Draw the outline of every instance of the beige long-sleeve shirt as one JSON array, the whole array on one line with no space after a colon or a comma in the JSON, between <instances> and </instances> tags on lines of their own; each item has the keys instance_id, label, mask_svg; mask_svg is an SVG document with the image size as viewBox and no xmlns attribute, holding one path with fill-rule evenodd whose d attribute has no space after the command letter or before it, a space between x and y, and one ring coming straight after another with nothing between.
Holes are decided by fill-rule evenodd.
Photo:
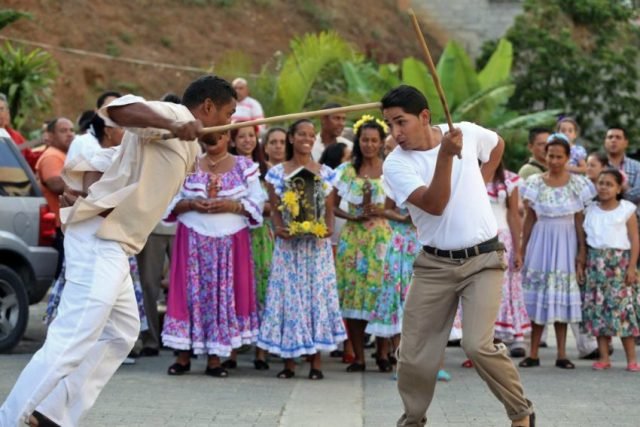
<instances>
[{"instance_id":1,"label":"beige long-sleeve shirt","mask_svg":"<svg viewBox=\"0 0 640 427\"><path fill-rule=\"evenodd\" d=\"M61 209L61 220L64 226L94 217L106 210L113 209L103 222L96 235L100 238L119 242L128 254L134 254L141 251L149 235L162 218L168 205L179 190L186 176L192 169L200 149L197 140L187 141L175 139L162 140L161 136L168 131L154 128L137 129L127 128L118 154L99 180L90 187L86 198L79 198L72 207ZM127 95L110 103L108 107L122 106L142 102L162 116L181 122L193 121L194 117L186 107L171 103L151 101L132 95ZM118 127L109 117L107 107L103 107L99 112L107 126Z\"/></svg>"}]
</instances>

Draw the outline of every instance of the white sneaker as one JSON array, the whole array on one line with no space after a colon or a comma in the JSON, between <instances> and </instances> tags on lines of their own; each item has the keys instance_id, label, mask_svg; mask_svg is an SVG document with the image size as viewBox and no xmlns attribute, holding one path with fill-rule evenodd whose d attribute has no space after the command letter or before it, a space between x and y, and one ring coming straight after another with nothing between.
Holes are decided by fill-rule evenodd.
<instances>
[{"instance_id":1,"label":"white sneaker","mask_svg":"<svg viewBox=\"0 0 640 427\"><path fill-rule=\"evenodd\" d=\"M126 357L122 363L122 365L135 365L136 363L136 359L129 357Z\"/></svg>"}]
</instances>

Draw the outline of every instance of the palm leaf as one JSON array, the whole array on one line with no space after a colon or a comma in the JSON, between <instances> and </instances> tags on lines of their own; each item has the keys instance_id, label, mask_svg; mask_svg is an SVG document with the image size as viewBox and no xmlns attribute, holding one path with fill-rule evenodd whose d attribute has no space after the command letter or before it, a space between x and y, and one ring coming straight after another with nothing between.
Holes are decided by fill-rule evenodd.
<instances>
[{"instance_id":1,"label":"palm leaf","mask_svg":"<svg viewBox=\"0 0 640 427\"><path fill-rule=\"evenodd\" d=\"M489 119L496 111L500 107L506 104L508 100L513 94L515 89L515 85L508 83L503 83L478 92L469 98L463 101L452 113L455 121L465 120L475 122L483 123Z\"/></svg>"},{"instance_id":2,"label":"palm leaf","mask_svg":"<svg viewBox=\"0 0 640 427\"><path fill-rule=\"evenodd\" d=\"M403 59L402 66L402 80L405 84L416 87L419 90L427 97L432 117L432 122L440 122L444 120L444 111L442 106L439 101L439 97L432 79L426 66L423 62L411 57Z\"/></svg>"},{"instance_id":3,"label":"palm leaf","mask_svg":"<svg viewBox=\"0 0 640 427\"><path fill-rule=\"evenodd\" d=\"M555 122L558 115L563 112L559 108L554 110L546 110L538 112L522 115L510 120L504 122L497 126L498 128L507 130L509 129L522 128L527 129L532 127L551 124Z\"/></svg>"},{"instance_id":4,"label":"palm leaf","mask_svg":"<svg viewBox=\"0 0 640 427\"><path fill-rule=\"evenodd\" d=\"M483 69L478 74L478 80L482 89L493 87L509 80L513 61L513 48L511 43L505 39L500 39L500 40L496 49Z\"/></svg>"},{"instance_id":5,"label":"palm leaf","mask_svg":"<svg viewBox=\"0 0 640 427\"><path fill-rule=\"evenodd\" d=\"M291 52L285 61L277 81L277 114L283 114L300 111L304 106L314 82L320 72L325 66L333 61L344 61L356 59L356 54L350 45L335 32L325 32L318 34L309 34L291 41Z\"/></svg>"},{"instance_id":6,"label":"palm leaf","mask_svg":"<svg viewBox=\"0 0 640 427\"><path fill-rule=\"evenodd\" d=\"M437 71L449 106L451 110L455 110L458 105L464 100L477 93L480 89L480 85L477 74L472 64L471 60L465 51L457 42L451 41L446 46L437 64Z\"/></svg>"}]
</instances>

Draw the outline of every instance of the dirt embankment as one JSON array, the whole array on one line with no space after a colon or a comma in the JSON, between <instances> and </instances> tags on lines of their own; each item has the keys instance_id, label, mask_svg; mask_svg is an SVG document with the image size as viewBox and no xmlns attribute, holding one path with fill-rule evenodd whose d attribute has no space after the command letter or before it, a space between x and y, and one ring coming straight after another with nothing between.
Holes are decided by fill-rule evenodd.
<instances>
[{"instance_id":1,"label":"dirt embankment","mask_svg":"<svg viewBox=\"0 0 640 427\"><path fill-rule=\"evenodd\" d=\"M243 51L251 58L255 72L277 51L287 51L291 39L304 33L333 29L368 55L381 62L397 61L406 56L420 54L408 17L399 10L398 0L157 0L112 0L108 2L76 0L7 0L5 7L31 12L34 20L22 20L4 29L2 35L30 40L55 46L78 49L121 57L135 58L150 62L167 63L208 69L214 67L232 51ZM74 119L81 110L93 107L97 95L106 88L141 94L149 98L157 98L169 91L180 93L197 72L123 63L113 60L49 50L58 63L60 73L55 87L51 115L63 115ZM431 41L436 53L441 48Z\"/></svg>"}]
</instances>

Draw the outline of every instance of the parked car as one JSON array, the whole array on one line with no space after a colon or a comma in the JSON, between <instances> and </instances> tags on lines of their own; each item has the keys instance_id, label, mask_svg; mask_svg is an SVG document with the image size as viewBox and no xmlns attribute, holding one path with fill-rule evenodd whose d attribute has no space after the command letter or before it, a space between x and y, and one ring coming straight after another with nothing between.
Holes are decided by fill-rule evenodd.
<instances>
[{"instance_id":1,"label":"parked car","mask_svg":"<svg viewBox=\"0 0 640 427\"><path fill-rule=\"evenodd\" d=\"M37 303L43 299L53 281L57 265L58 253L52 246L56 232L55 215L50 211L45 199L29 166L12 140L0 137L0 352L8 352L19 342L26 328L29 316L29 305Z\"/></svg>"}]
</instances>

